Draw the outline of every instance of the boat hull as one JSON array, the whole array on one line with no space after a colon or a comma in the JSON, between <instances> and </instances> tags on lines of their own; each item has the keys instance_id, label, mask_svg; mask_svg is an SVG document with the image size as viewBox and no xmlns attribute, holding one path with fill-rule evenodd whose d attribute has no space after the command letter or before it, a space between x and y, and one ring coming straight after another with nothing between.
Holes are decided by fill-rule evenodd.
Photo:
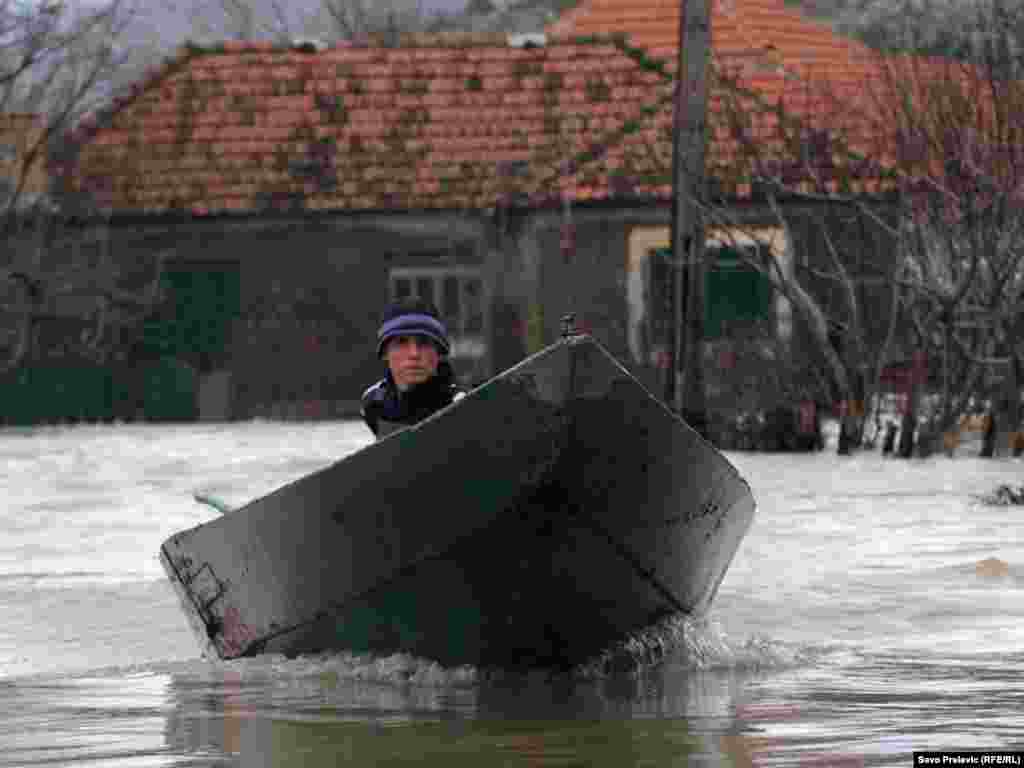
<instances>
[{"instance_id":1,"label":"boat hull","mask_svg":"<svg viewBox=\"0 0 1024 768\"><path fill-rule=\"evenodd\" d=\"M161 548L161 561L206 652L226 659L263 652L299 653L338 649L380 652L404 651L450 664L513 665L567 665L577 663L671 614L703 612L708 607L752 519L755 505L748 486L725 458L640 385L593 338L582 336L565 339L500 375L436 415L207 524L172 536Z\"/></svg>"}]
</instances>

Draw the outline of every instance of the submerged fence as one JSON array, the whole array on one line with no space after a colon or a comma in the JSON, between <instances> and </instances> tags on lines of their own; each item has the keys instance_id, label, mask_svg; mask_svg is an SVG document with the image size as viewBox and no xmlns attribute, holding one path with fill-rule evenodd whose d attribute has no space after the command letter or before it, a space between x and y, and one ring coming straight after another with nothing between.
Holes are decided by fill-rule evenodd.
<instances>
[{"instance_id":1,"label":"submerged fence","mask_svg":"<svg viewBox=\"0 0 1024 768\"><path fill-rule=\"evenodd\" d=\"M189 365L173 358L164 358L131 366L48 365L24 368L0 379L0 423L8 425L25 425L66 422L128 420L136 419L157 421L190 420L197 417L197 376Z\"/></svg>"}]
</instances>

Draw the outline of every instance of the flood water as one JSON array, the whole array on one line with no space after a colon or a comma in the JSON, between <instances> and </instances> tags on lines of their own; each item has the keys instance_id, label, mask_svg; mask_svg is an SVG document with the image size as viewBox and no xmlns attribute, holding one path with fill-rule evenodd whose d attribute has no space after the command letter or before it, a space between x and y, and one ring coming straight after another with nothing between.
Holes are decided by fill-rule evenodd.
<instances>
[{"instance_id":1,"label":"flood water","mask_svg":"<svg viewBox=\"0 0 1024 768\"><path fill-rule=\"evenodd\" d=\"M662 633L674 643L659 662L636 668L581 671L576 675L485 674L471 668L445 669L423 659L335 654L292 659L270 656L225 663L202 659L155 555L165 537L217 515L191 498L202 491L240 504L368 444L366 428L354 422L287 424L257 422L231 425L51 427L0 433L0 765L165 766L363 765L374 766L597 766L910 765L912 750L1024 747L1024 508L985 507L972 499L1002 483L1024 483L1024 461L940 457L902 462L867 453L856 457L729 454L755 491L759 511L705 621L680 622Z\"/></svg>"}]
</instances>

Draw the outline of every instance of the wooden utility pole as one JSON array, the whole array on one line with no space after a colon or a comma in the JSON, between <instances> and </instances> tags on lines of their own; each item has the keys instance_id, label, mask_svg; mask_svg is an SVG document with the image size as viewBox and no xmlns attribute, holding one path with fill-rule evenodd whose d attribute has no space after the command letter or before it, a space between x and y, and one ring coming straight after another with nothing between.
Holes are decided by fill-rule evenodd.
<instances>
[{"instance_id":1,"label":"wooden utility pole","mask_svg":"<svg viewBox=\"0 0 1024 768\"><path fill-rule=\"evenodd\" d=\"M674 107L673 202L671 224L674 288L674 318L669 373L666 380L666 399L674 402L676 410L696 429L706 435L706 419L701 354L703 331L703 308L702 304L704 233L702 204L706 201L705 163L706 147L706 124L712 0L681 0L680 14L677 82Z\"/></svg>"}]
</instances>

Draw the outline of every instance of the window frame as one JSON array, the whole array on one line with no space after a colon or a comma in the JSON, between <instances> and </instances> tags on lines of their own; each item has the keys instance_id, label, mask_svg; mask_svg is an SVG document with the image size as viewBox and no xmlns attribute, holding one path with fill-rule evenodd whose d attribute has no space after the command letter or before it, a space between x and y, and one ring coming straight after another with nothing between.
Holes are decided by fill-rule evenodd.
<instances>
[{"instance_id":1,"label":"window frame","mask_svg":"<svg viewBox=\"0 0 1024 768\"><path fill-rule=\"evenodd\" d=\"M407 280L411 291L410 296L419 297L418 281L432 280L432 301L445 319L452 342L451 358L465 358L478 359L485 358L487 353L486 339L489 327L488 311L489 304L488 287L480 268L469 266L433 266L429 267L393 267L388 272L388 297L391 302L397 298L396 285L399 280ZM458 325L454 326L449 322L442 305L445 280L454 277L458 282L459 290ZM480 288L479 302L480 322L479 330L467 331L468 317L465 301L465 284L474 280Z\"/></svg>"}]
</instances>

